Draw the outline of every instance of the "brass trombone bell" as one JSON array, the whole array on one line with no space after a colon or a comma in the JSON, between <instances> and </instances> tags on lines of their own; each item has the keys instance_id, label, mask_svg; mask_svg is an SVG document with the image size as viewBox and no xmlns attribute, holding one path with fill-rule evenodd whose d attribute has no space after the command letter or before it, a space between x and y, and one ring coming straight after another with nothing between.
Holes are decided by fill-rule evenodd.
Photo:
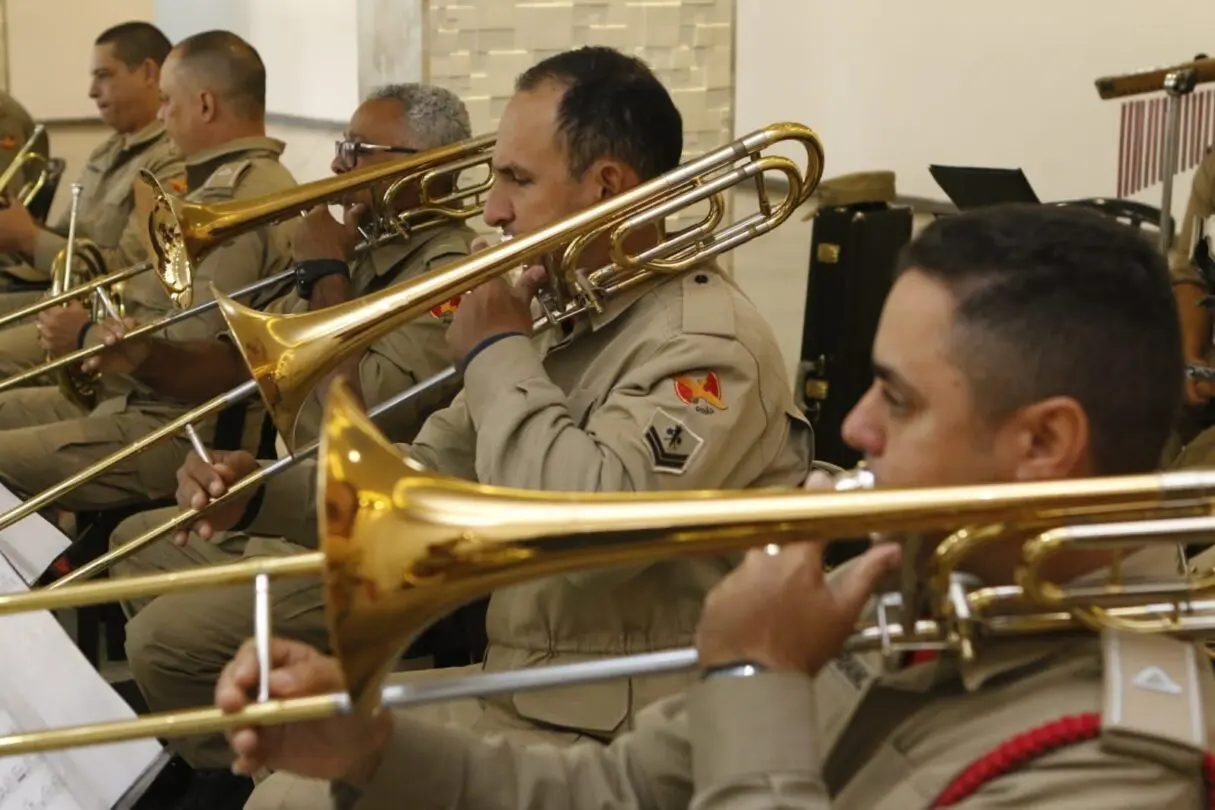
<instances>
[{"instance_id":1,"label":"brass trombone bell","mask_svg":"<svg viewBox=\"0 0 1215 810\"><path fill-rule=\"evenodd\" d=\"M488 486L427 473L375 429L342 383L332 387L322 428L317 501L321 551L0 596L0 613L81 606L192 589L248 583L261 576L322 576L330 641L345 673L348 694L262 703L227 717L212 708L152 715L121 723L27 732L0 740L0 755L156 736L175 737L373 709L380 697L379 683L409 643L435 620L461 604L498 589L539 577L688 556L721 554L757 546L879 532L933 532L959 525L1003 524L1018 532L1039 533L1077 523L1135 521L1149 510L1164 517L1211 515L1215 470L1064 481L842 492L794 490L696 491L677 493L553 493ZM976 621L994 636L1084 629L1065 609L1028 603L1016 587L989 589ZM893 639L928 645L952 644L948 595L928 601L935 613L905 630L899 625L861 627L848 644L852 649L876 649ZM1155 613L1177 601L1181 612L1215 617L1215 601L1175 600L1143 590L1135 604L1110 609L1119 617ZM686 653L679 653L681 667L690 663Z\"/></svg>"}]
</instances>

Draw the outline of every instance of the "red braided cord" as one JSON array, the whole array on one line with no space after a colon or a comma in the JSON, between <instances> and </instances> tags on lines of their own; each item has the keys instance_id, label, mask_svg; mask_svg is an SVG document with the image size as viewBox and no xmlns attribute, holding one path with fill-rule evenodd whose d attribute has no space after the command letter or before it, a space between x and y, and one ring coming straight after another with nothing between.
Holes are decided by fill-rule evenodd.
<instances>
[{"instance_id":1,"label":"red braided cord","mask_svg":"<svg viewBox=\"0 0 1215 810\"><path fill-rule=\"evenodd\" d=\"M951 807L977 792L982 786L1051 751L1097 737L1101 729L1101 716L1095 712L1062 718L1014 737L973 762L939 795L932 808ZM1203 765L1205 780L1209 787L1215 784L1215 757L1206 752ZM1215 791L1208 790L1208 807L1215 810Z\"/></svg>"}]
</instances>

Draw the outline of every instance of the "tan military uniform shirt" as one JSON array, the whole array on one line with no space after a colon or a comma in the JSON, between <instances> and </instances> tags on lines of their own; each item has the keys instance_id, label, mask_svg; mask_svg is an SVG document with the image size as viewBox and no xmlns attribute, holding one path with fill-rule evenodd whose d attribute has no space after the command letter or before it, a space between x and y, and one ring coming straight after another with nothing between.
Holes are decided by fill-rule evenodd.
<instances>
[{"instance_id":1,"label":"tan military uniform shirt","mask_svg":"<svg viewBox=\"0 0 1215 810\"><path fill-rule=\"evenodd\" d=\"M0 90L0 174L7 170L18 153L33 134L36 124L26 109L12 96ZM16 176L13 182L5 191L15 196L26 184L34 182L40 173L40 163L27 163L23 171ZM45 131L34 148L35 152L43 157L49 157L49 148L48 139Z\"/></svg>"},{"instance_id":2,"label":"tan military uniform shirt","mask_svg":"<svg viewBox=\"0 0 1215 810\"><path fill-rule=\"evenodd\" d=\"M808 473L812 453L810 429L795 405L781 355L765 319L730 280L714 267L707 267L675 277L660 278L613 302L604 314L583 320L570 336L549 330L530 341L520 336L500 340L474 358L465 373L465 388L448 407L428 419L409 451L426 467L445 474L496 485L554 491L651 491L800 485ZM487 670L504 670L690 644L706 592L729 570L732 559L702 558L550 578L496 591L489 602ZM494 699L531 721L606 737L619 730L635 709L672 690L672 679L640 679L591 685L562 693L525 693ZM265 502L289 506L261 510L250 532L281 535L310 546L316 543L315 509L312 465L303 465L270 482Z\"/></svg>"},{"instance_id":3,"label":"tan military uniform shirt","mask_svg":"<svg viewBox=\"0 0 1215 810\"><path fill-rule=\"evenodd\" d=\"M193 156L186 162L187 201L216 202L256 197L294 187L297 182L278 159L285 146L281 141L265 137L242 138ZM256 229L243 234L210 252L194 268L192 307L212 300L211 284L226 293L285 270L291 262L290 233L293 222ZM176 311L156 274L149 272L135 276L122 288L128 316L143 324L158 320ZM157 337L181 342L215 337L224 327L224 321L217 309L185 320L156 333ZM164 400L151 390L129 378L110 375L102 378L102 399L150 403ZM262 306L289 286L286 280L283 286L240 301L248 306ZM99 340L99 330L90 330L84 345L92 345Z\"/></svg>"},{"instance_id":4,"label":"tan military uniform shirt","mask_svg":"<svg viewBox=\"0 0 1215 810\"><path fill-rule=\"evenodd\" d=\"M359 364L361 388L364 400L370 406L378 404L452 365L445 337L451 316L439 318L427 316L412 321L375 341L363 355ZM365 253L351 264L351 282L356 298L417 277L470 254L475 232L463 224L445 224L421 231L408 240L390 242ZM415 398L377 417L376 425L394 440L407 441L413 438L421 424L422 416L454 393L455 384L438 388L431 396ZM310 396L301 413L297 428L297 442L309 442L317 437L323 412L323 396L318 390ZM288 314L309 312L309 305L293 287L290 293L268 304L266 311Z\"/></svg>"},{"instance_id":5,"label":"tan military uniform shirt","mask_svg":"<svg viewBox=\"0 0 1215 810\"><path fill-rule=\"evenodd\" d=\"M1168 261L1173 283L1190 283L1206 288L1207 283L1193 263L1194 240L1197 229L1197 223L1215 215L1215 149L1207 154L1199 166L1193 179L1185 214L1179 224L1180 231L1169 252Z\"/></svg>"},{"instance_id":6,"label":"tan military uniform shirt","mask_svg":"<svg viewBox=\"0 0 1215 810\"><path fill-rule=\"evenodd\" d=\"M104 248L123 247L122 266L142 260L144 256L137 243L123 238L134 206L133 182L142 169L148 169L171 189L182 191L183 159L158 120L136 133L128 135L114 134L91 153L78 181L82 186L78 209L77 236L90 239ZM39 233L32 265L43 273L49 271L56 255L65 247L69 221L69 209L65 208L56 222Z\"/></svg>"},{"instance_id":7,"label":"tan military uniform shirt","mask_svg":"<svg viewBox=\"0 0 1215 810\"><path fill-rule=\"evenodd\" d=\"M1100 736L1060 746L980 785L972 795L951 806L965 810L1086 810L1117 807L1181 810L1208 806L1200 763L1214 720L1209 710L1215 691L1210 665L1197 646L1169 639L1118 633L988 641L973 665L946 658L883 676L872 655L841 657L813 680L795 673L769 673L748 678L716 677L641 712L636 729L607 746L521 747L397 715L395 735L376 776L358 801L338 802L339 810L396 810L400 808L587 810L609 806L618 810L927 810L967 766L1023 733L1072 715L1102 714ZM1168 571L1168 563L1156 557L1158 571Z\"/></svg>"}]
</instances>

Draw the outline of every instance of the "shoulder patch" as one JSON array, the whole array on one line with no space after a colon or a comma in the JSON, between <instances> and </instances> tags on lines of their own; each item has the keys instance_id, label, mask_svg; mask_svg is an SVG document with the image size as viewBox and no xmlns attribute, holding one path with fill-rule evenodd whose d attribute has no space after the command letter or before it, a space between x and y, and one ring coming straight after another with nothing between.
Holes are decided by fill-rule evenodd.
<instances>
[{"instance_id":1,"label":"shoulder patch","mask_svg":"<svg viewBox=\"0 0 1215 810\"><path fill-rule=\"evenodd\" d=\"M732 337L736 336L735 312L732 292L727 281L718 273L702 269L688 271L682 280L683 309L682 316L683 330L688 333Z\"/></svg>"},{"instance_id":2,"label":"shoulder patch","mask_svg":"<svg viewBox=\"0 0 1215 810\"><path fill-rule=\"evenodd\" d=\"M685 471L704 444L704 440L690 429L686 424L660 407L655 410L644 432L644 439L652 461L653 470L657 472L680 475Z\"/></svg>"},{"instance_id":3,"label":"shoulder patch","mask_svg":"<svg viewBox=\"0 0 1215 810\"><path fill-rule=\"evenodd\" d=\"M702 413L707 414L728 409L725 399L720 378L715 371L707 370L702 377L696 374L680 375L673 378L675 393L682 402L695 408Z\"/></svg>"},{"instance_id":4,"label":"shoulder patch","mask_svg":"<svg viewBox=\"0 0 1215 810\"><path fill-rule=\"evenodd\" d=\"M166 189L179 196L185 195L188 189L188 185L186 176L183 172L183 174L171 176L164 178L163 183Z\"/></svg>"},{"instance_id":5,"label":"shoulder patch","mask_svg":"<svg viewBox=\"0 0 1215 810\"><path fill-rule=\"evenodd\" d=\"M242 160L224 164L219 167L209 176L200 189L210 194L232 196L239 184L241 179L252 165L252 160Z\"/></svg>"},{"instance_id":6,"label":"shoulder patch","mask_svg":"<svg viewBox=\"0 0 1215 810\"><path fill-rule=\"evenodd\" d=\"M1211 665L1206 659L1200 662L1197 646L1193 643L1158 635L1106 629L1102 634L1104 681L1101 744L1103 750L1152 759L1176 767L1193 766L1200 761L1208 743L1205 713L1202 703L1203 678L1211 679Z\"/></svg>"},{"instance_id":7,"label":"shoulder patch","mask_svg":"<svg viewBox=\"0 0 1215 810\"><path fill-rule=\"evenodd\" d=\"M12 134L6 133L2 136L0 136L0 150L11 150L17 148L17 139Z\"/></svg>"}]
</instances>

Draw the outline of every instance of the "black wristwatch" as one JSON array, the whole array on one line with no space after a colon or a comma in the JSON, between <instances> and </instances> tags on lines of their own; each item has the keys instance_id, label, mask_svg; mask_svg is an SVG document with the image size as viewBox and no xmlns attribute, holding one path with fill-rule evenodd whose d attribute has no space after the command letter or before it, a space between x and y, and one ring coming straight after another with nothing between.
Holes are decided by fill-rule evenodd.
<instances>
[{"instance_id":1,"label":"black wristwatch","mask_svg":"<svg viewBox=\"0 0 1215 810\"><path fill-rule=\"evenodd\" d=\"M309 259L297 263L294 269L297 292L303 300L310 300L314 285L319 280L327 276L340 274L349 280L350 272L347 262L336 259Z\"/></svg>"}]
</instances>

